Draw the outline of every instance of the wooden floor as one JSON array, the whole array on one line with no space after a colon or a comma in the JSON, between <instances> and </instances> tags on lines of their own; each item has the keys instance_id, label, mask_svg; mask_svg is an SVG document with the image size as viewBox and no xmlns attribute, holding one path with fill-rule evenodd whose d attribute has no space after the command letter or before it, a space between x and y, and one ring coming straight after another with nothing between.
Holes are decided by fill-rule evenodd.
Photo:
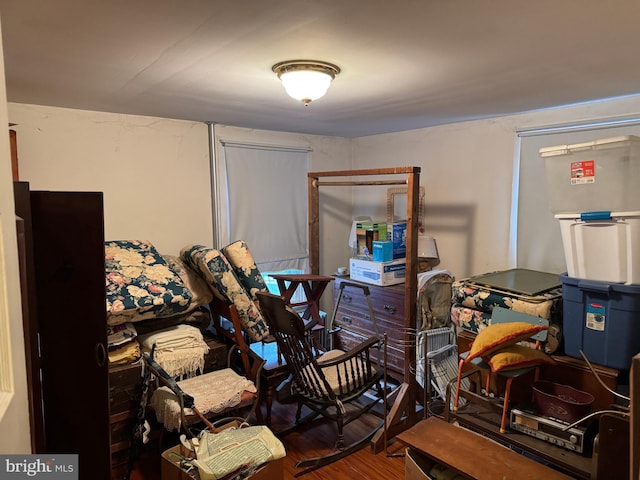
<instances>
[{"instance_id":1,"label":"wooden floor","mask_svg":"<svg viewBox=\"0 0 640 480\"><path fill-rule=\"evenodd\" d=\"M336 431L335 424L319 419L310 425L281 437L287 452L285 460L285 480L297 478L304 480L350 480L354 479L371 480L389 480L404 479L404 446L393 438L389 442L386 450L373 455L368 446L345 458L316 470L304 474L299 477L294 477L300 470L295 467L295 463L304 458L317 456L330 452L334 446ZM160 480L160 450L171 447L172 436L165 436L162 448L156 443L147 446L131 477L131 480ZM360 437L367 431L380 423L380 418L371 414L367 414L345 427L345 435L347 442ZM289 425L295 414L295 404L281 404L274 402L272 417L272 430L276 433Z\"/></svg>"}]
</instances>

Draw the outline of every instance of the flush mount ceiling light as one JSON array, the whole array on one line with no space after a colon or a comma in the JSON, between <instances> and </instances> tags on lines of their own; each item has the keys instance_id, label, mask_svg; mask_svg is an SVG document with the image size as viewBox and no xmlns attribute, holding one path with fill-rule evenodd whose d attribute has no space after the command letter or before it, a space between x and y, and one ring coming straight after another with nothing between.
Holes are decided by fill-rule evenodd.
<instances>
[{"instance_id":1,"label":"flush mount ceiling light","mask_svg":"<svg viewBox=\"0 0 640 480\"><path fill-rule=\"evenodd\" d=\"M288 95L303 102L306 107L310 102L319 98L325 95L331 82L340 71L338 66L326 62L311 60L291 60L277 63L271 68L281 81Z\"/></svg>"}]
</instances>

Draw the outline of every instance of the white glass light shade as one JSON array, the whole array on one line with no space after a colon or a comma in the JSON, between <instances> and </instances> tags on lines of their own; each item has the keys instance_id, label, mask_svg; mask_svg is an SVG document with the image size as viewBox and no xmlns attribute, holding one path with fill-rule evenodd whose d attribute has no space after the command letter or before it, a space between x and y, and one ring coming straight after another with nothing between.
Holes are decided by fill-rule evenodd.
<instances>
[{"instance_id":1,"label":"white glass light shade","mask_svg":"<svg viewBox=\"0 0 640 480\"><path fill-rule=\"evenodd\" d=\"M320 98L325 95L332 81L332 77L324 72L308 70L308 71L300 70L282 73L280 78L287 94L293 98L301 101L306 104L312 101Z\"/></svg>"},{"instance_id":2,"label":"white glass light shade","mask_svg":"<svg viewBox=\"0 0 640 480\"><path fill-rule=\"evenodd\" d=\"M303 60L292 60L278 63L272 67L273 72L280 78L287 94L307 105L312 101L320 98L325 95L332 81L339 72L340 74L340 68L335 65L326 62Z\"/></svg>"}]
</instances>

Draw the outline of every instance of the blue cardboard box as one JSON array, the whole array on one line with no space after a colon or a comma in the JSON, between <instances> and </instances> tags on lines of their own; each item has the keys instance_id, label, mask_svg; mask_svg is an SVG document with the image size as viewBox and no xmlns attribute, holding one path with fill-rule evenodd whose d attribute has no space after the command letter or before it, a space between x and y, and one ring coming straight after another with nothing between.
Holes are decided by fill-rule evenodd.
<instances>
[{"instance_id":1,"label":"blue cardboard box","mask_svg":"<svg viewBox=\"0 0 640 480\"><path fill-rule=\"evenodd\" d=\"M406 257L406 230L407 224L406 220L401 222L396 222L392 223L390 229L388 229L388 238L392 243L392 249L393 259L400 259Z\"/></svg>"},{"instance_id":2,"label":"blue cardboard box","mask_svg":"<svg viewBox=\"0 0 640 480\"><path fill-rule=\"evenodd\" d=\"M373 261L380 262L387 262L393 260L393 242L389 241L373 241Z\"/></svg>"}]
</instances>

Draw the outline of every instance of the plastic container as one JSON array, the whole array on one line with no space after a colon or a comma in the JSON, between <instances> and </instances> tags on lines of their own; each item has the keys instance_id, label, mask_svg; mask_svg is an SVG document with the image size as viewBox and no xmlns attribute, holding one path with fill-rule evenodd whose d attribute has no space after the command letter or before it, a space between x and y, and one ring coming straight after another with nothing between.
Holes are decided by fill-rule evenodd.
<instances>
[{"instance_id":1,"label":"plastic container","mask_svg":"<svg viewBox=\"0 0 640 480\"><path fill-rule=\"evenodd\" d=\"M640 172L640 136L621 136L577 144L546 147L539 150L539 154L544 160L548 188L550 209L554 213L575 213L595 211L625 211L640 210L640 189L636 187Z\"/></svg>"},{"instance_id":2,"label":"plastic container","mask_svg":"<svg viewBox=\"0 0 640 480\"><path fill-rule=\"evenodd\" d=\"M550 417L570 423L574 422L590 413L594 398L591 394L566 385L541 380L533 382L533 400L536 411L545 416Z\"/></svg>"},{"instance_id":3,"label":"plastic container","mask_svg":"<svg viewBox=\"0 0 640 480\"><path fill-rule=\"evenodd\" d=\"M633 212L594 212L582 214L558 214L554 217L559 219L568 276L591 280L629 284L640 284L640 211Z\"/></svg>"},{"instance_id":4,"label":"plastic container","mask_svg":"<svg viewBox=\"0 0 640 480\"><path fill-rule=\"evenodd\" d=\"M625 285L579 279L563 274L559 276L562 283L563 297L563 332L565 352L569 356L581 359L580 350L584 352L590 362L625 371L630 369L632 357L640 351L640 285Z\"/></svg>"}]
</instances>

